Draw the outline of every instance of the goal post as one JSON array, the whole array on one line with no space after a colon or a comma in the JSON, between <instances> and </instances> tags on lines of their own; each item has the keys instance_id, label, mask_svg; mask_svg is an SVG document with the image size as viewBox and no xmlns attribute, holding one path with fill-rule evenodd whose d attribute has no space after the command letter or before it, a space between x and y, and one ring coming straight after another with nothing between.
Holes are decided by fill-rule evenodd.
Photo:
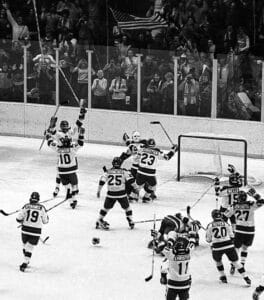
<instances>
[{"instance_id":1,"label":"goal post","mask_svg":"<svg viewBox=\"0 0 264 300\"><path fill-rule=\"evenodd\" d=\"M247 141L243 137L228 135L222 135L203 133L188 133L186 134L182 134L178 136L178 156L177 181L181 181L181 178L188 177L197 176L208 177L212 179L216 176L224 176L223 172L224 174L222 163L222 155L236 156L240 157L239 168L239 172L243 177L244 185L247 185L248 181L247 164L247 147L248 149ZM199 158L194 157L191 159L193 165L198 165L198 166L193 167L197 170L188 174L183 174L183 169L182 165L186 163L182 157L184 151L188 152L203 153L209 154L213 156L214 162L210 166L206 166L208 163L208 158L209 157L205 156L204 160L199 162ZM205 170L200 172L199 168L199 164L204 166ZM235 165L230 158L230 163L236 167L236 163ZM213 170L210 170L211 166ZM205 161L206 163L202 162Z\"/></svg>"}]
</instances>

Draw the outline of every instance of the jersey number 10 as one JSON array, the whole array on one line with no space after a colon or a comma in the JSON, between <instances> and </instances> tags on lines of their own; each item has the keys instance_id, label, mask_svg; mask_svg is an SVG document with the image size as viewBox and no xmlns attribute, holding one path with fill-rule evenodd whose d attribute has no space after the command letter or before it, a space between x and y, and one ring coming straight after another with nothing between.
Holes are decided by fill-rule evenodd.
<instances>
[{"instance_id":1,"label":"jersey number 10","mask_svg":"<svg viewBox=\"0 0 264 300\"><path fill-rule=\"evenodd\" d=\"M71 159L69 154L65 153L67 154L60 154L60 163L61 165L65 164L69 164L71 163Z\"/></svg>"}]
</instances>

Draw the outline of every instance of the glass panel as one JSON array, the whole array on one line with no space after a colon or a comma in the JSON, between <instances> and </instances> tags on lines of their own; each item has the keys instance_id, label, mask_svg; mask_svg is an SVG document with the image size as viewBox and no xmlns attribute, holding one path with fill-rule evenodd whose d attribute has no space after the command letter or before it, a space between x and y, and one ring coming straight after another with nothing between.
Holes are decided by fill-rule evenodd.
<instances>
[{"instance_id":1,"label":"glass panel","mask_svg":"<svg viewBox=\"0 0 264 300\"><path fill-rule=\"evenodd\" d=\"M260 121L261 115L261 89L262 67L262 63L260 59L249 53L236 54L232 52L226 55L218 55L218 62L217 103L217 118L223 118L247 120Z\"/></svg>"},{"instance_id":2,"label":"glass panel","mask_svg":"<svg viewBox=\"0 0 264 300\"><path fill-rule=\"evenodd\" d=\"M41 54L40 46L38 42L30 41L27 48L27 103L50 104L55 104L55 64L55 52L51 46L45 45L42 47L43 53Z\"/></svg>"},{"instance_id":3,"label":"glass panel","mask_svg":"<svg viewBox=\"0 0 264 300\"><path fill-rule=\"evenodd\" d=\"M23 71L24 73L23 66L23 52L22 43L18 42L13 42L10 40L5 39L1 39L0 42L0 101L10 101L23 102Z\"/></svg>"},{"instance_id":4,"label":"glass panel","mask_svg":"<svg viewBox=\"0 0 264 300\"><path fill-rule=\"evenodd\" d=\"M148 50L147 55L143 56L142 61L141 75L142 79L141 83L142 97L142 104L141 111L146 112L168 114L174 114L174 61L173 57L175 52L169 51Z\"/></svg>"},{"instance_id":5,"label":"glass panel","mask_svg":"<svg viewBox=\"0 0 264 300\"><path fill-rule=\"evenodd\" d=\"M210 117L211 113L212 84L212 61L208 55L202 52L200 54L196 51L191 52L187 49L186 54L184 53L179 57L178 62L178 115L196 116L205 117Z\"/></svg>"}]
</instances>

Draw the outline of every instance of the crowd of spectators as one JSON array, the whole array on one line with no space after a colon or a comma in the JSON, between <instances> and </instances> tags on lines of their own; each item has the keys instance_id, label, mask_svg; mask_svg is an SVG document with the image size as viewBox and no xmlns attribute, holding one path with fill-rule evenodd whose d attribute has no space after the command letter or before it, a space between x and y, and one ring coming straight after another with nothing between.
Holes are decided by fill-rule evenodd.
<instances>
[{"instance_id":1,"label":"crowd of spectators","mask_svg":"<svg viewBox=\"0 0 264 300\"><path fill-rule=\"evenodd\" d=\"M211 109L213 58L218 58L217 78L217 117L253 120L260 120L262 66L261 61L264 51L264 1L257 0L145 0L149 5L148 9L142 12L141 16L150 17L157 12L165 18L168 24L168 29L124 31L118 27L107 4L112 1L96 0L57 0L37 1L37 8L41 40L40 44L34 8L32 0L14 0L9 3L3 2L0 8L0 80L0 99L22 101L23 97L23 47L27 46L27 63L28 101L53 105L55 97L55 48L59 49L60 68L79 98L87 98L88 66L86 50L93 50L92 61L92 107L135 111L137 107L137 76L138 60L137 53L141 54L141 111L146 112L174 114L174 58L177 57L178 68L177 79L178 92L177 111L179 115L210 117ZM77 105L64 77L60 73L60 103L64 105ZM121 1L118 10L125 10Z\"/></svg>"}]
</instances>

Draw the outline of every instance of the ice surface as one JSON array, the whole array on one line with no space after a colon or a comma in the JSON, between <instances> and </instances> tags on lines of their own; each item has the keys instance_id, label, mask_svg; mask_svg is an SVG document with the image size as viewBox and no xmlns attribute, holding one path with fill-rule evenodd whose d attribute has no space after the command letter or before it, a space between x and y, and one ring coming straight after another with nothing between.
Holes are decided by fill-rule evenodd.
<instances>
[{"instance_id":1,"label":"ice surface","mask_svg":"<svg viewBox=\"0 0 264 300\"><path fill-rule=\"evenodd\" d=\"M151 223L138 224L134 230L129 229L124 213L118 204L109 213L106 218L112 229L108 232L95 230L95 222L103 202L104 192L100 200L96 198L97 184L103 165L109 166L113 157L120 154L125 148L105 145L86 144L79 152L79 177L80 185L79 206L73 211L66 203L50 212L50 222L44 229L42 237L50 236L46 245L40 244L34 249L30 270L25 274L17 270L22 261L20 233L14 215L8 217L0 216L0 237L1 241L0 260L0 300L60 299L71 300L157 300L165 298L165 288L159 284L159 273L162 257L155 257L155 271L153 279L146 283L143 279L151 273L151 251L146 246L150 238ZM39 153L40 140L11 137L0 137L0 184L1 194L0 207L8 212L14 211L27 202L31 191L40 191L41 201L50 198L55 186L56 165L56 154L45 146ZM191 262L192 284L190 295L192 300L250 300L252 292L264 269L264 241L263 237L264 219L264 208L256 212L256 235L253 247L249 251L248 261L246 265L249 275L252 279L252 287L246 288L242 279L237 275L228 277L229 285L219 284L217 271L211 256L210 250L204 239L204 234L201 230L201 246L195 251ZM151 204L133 203L134 221L152 218L154 213L160 218L167 214L176 212L195 202L211 183L207 181L199 182L184 181L179 183L175 181L177 161L176 157L169 162L160 161L158 167L158 200ZM206 225L210 220L210 211L216 206L212 188L207 195L193 208L192 215ZM249 173L264 179L264 161L249 159ZM206 155L193 154L193 164L207 159ZM62 188L58 199L46 204L47 208L63 199L64 193ZM99 237L101 241L100 246L93 246L91 242L93 237ZM263 186L256 189L264 195ZM230 162L235 165L236 158L230 158ZM225 259L226 270L229 271L229 265Z\"/></svg>"}]
</instances>

